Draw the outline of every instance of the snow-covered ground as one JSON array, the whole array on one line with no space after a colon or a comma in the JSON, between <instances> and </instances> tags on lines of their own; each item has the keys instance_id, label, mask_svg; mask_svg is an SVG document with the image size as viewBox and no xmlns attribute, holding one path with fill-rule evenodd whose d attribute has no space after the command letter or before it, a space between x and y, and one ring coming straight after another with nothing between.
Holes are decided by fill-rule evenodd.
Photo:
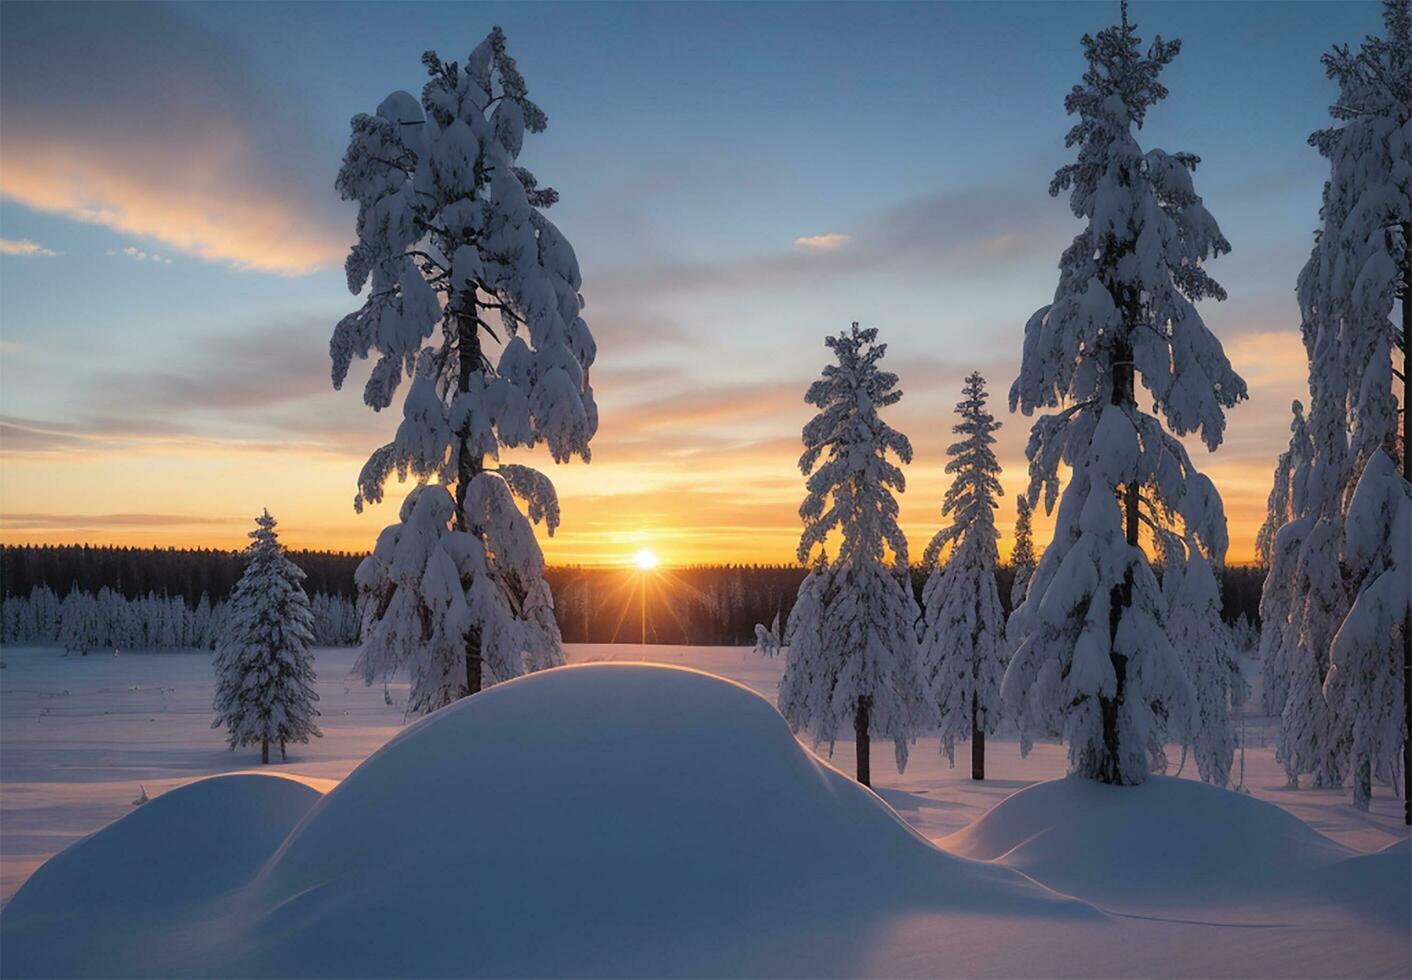
<instances>
[{"instance_id":1,"label":"snow-covered ground","mask_svg":"<svg viewBox=\"0 0 1412 980\"><path fill-rule=\"evenodd\" d=\"M1372 854L1405 838L1398 805L1381 786L1369 815L1352 809L1344 792L1287 791L1268 744L1268 724L1248 724L1244 799L1184 781L1156 780L1140 790L1109 790L1076 780L1019 789L1063 773L1063 748L1044 744L1023 761L1013 740L993 738L987 756L992 779L975 785L962 765L950 770L933 742L917 746L905 776L891 769L891 751L877 750L873 769L879 793L914 829L956 854L987 861L994 874L934 858L891 834L846 781L825 776L829 804L812 799L818 776L799 777L798 758L769 734L742 740L738 724L769 726L774 715L689 689L663 710L663 723L687 720L679 745L636 745L642 733L616 710L552 715L555 753L578 752L612 783L621 767L653 760L731 784L793 775L780 807L802 806L830 827L815 843L815 855L844 846L860 821L874 827L889 861L930 867L881 912L874 895L850 956L813 938L829 915L811 895L823 888L838 908L833 930L847 930L850 891L826 882L849 871L834 856L823 862L820 881L773 880L758 913L777 925L749 942L779 941L775 959L712 959L705 946L667 972L1056 975L1407 975L1408 845ZM208 786L190 790L190 810L131 805L143 787L151 798L206 775L256 768L254 755L230 752L210 725L211 656L197 653L67 657L54 650L6 648L0 673L0 870L6 902L39 865L66 846L129 813L143 817L120 825L129 840L111 831L89 842L81 873L170 834L170 822L200 827L202 806L223 814L236 805ZM405 688L368 688L348 677L352 650L319 650L317 659L324 739L291 748L289 763L268 767L326 792L401 730ZM773 701L782 665L737 648L583 646L569 648L571 662L641 659L695 668L737 680ZM249 827L255 851L237 871L245 874L319 798L306 790L274 791L261 781L270 827ZM670 833L734 851L712 838L727 817L646 793L633 825L690 820ZM573 840L598 818L592 805L543 816L540 831ZM1011 868L1099 908L1041 902L998 872ZM664 972L669 961L647 956L616 971L605 958L596 972ZM757 862L784 845L753 846L739 819L730 834ZM370 829L360 847L384 853L403 833ZM501 813L503 829L530 820L531 801ZM975 893L976 902L959 909L938 897L954 888ZM686 911L707 920L726 913L705 897ZM318 874L321 859L305 855L292 880ZM833 762L846 772L852 766L852 745L840 743ZM545 756L534 756L528 784L547 776ZM797 871L802 859L792 849L775 863ZM1041 939L1069 952L1060 960L1041 952ZM249 961L251 972L276 972L275 960ZM561 804L524 786L522 791L548 807ZM56 861L50 888L61 888L63 865ZM602 805L625 807L625 788ZM1257 800L1278 804L1298 822Z\"/></svg>"}]
</instances>

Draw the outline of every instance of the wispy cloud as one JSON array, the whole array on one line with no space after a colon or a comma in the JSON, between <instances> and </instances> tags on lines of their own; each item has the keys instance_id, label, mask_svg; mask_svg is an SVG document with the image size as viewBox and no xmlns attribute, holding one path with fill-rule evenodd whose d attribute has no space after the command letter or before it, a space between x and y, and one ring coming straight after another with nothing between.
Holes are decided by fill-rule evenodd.
<instances>
[{"instance_id":1,"label":"wispy cloud","mask_svg":"<svg viewBox=\"0 0 1412 980\"><path fill-rule=\"evenodd\" d=\"M79 13L64 4L32 4L8 9L0 50L0 113L5 116L6 135L0 147L0 195L30 207L161 242L171 250L239 267L296 275L340 260L348 224L327 188L328 163L284 101L264 91L254 72L218 40L194 26L173 9L153 4L95 5ZM78 58L83 70L54 72L54 65Z\"/></svg>"},{"instance_id":2,"label":"wispy cloud","mask_svg":"<svg viewBox=\"0 0 1412 980\"><path fill-rule=\"evenodd\" d=\"M133 246L127 246L119 250L108 250L107 254L111 256L122 255L137 261L150 261L156 264L171 265L172 259L156 253L150 253Z\"/></svg>"},{"instance_id":3,"label":"wispy cloud","mask_svg":"<svg viewBox=\"0 0 1412 980\"><path fill-rule=\"evenodd\" d=\"M16 256L43 257L55 257L63 254L26 239L14 240L0 237L0 254Z\"/></svg>"},{"instance_id":4,"label":"wispy cloud","mask_svg":"<svg viewBox=\"0 0 1412 980\"><path fill-rule=\"evenodd\" d=\"M851 235L840 233L827 233L813 236L798 237L794 241L794 245L800 248L826 250L837 249L847 244L851 239Z\"/></svg>"}]
</instances>

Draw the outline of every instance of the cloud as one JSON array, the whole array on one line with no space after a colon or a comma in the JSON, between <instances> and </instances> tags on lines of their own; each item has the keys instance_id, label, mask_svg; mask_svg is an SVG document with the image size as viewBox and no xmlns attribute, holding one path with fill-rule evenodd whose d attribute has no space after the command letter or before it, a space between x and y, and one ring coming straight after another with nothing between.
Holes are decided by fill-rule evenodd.
<instances>
[{"instance_id":1,"label":"cloud","mask_svg":"<svg viewBox=\"0 0 1412 980\"><path fill-rule=\"evenodd\" d=\"M130 513L87 515L55 513L0 513L0 530L60 530L77 531L101 529L111 527L156 527L198 525L217 525L247 522L245 517L228 516Z\"/></svg>"},{"instance_id":2,"label":"cloud","mask_svg":"<svg viewBox=\"0 0 1412 980\"><path fill-rule=\"evenodd\" d=\"M307 121L294 118L286 100L268 94L247 64L173 9L153 4L110 4L79 7L57 3L17 5L6 11L5 31L0 38L0 111L7 131L0 147L0 195L25 206L153 239L176 251L238 267L297 275L341 260L351 224L328 190L333 162L313 143Z\"/></svg>"},{"instance_id":3,"label":"cloud","mask_svg":"<svg viewBox=\"0 0 1412 980\"><path fill-rule=\"evenodd\" d=\"M14 240L0 237L0 254L16 256L45 257L56 257L62 254L26 239Z\"/></svg>"},{"instance_id":4,"label":"cloud","mask_svg":"<svg viewBox=\"0 0 1412 980\"><path fill-rule=\"evenodd\" d=\"M819 235L802 237L794 239L794 245L802 248L827 250L840 248L851 240L851 235L840 233L828 233Z\"/></svg>"},{"instance_id":5,"label":"cloud","mask_svg":"<svg viewBox=\"0 0 1412 980\"><path fill-rule=\"evenodd\" d=\"M172 259L156 253L149 253L134 246L128 246L118 251L110 250L106 253L111 256L116 255L124 255L136 261L150 261L156 264L172 265Z\"/></svg>"},{"instance_id":6,"label":"cloud","mask_svg":"<svg viewBox=\"0 0 1412 980\"><path fill-rule=\"evenodd\" d=\"M774 290L818 283L819 277L856 277L879 272L925 277L932 286L939 275L973 279L1013 275L1013 262L1041 255L1059 254L1072 234L1072 219L1060 208L1047 208L1038 212L1024 196L999 187L984 187L918 196L881 209L857 222L851 230L796 240L790 250L731 260L669 260L595 272L592 290L638 297L677 295L684 292L734 290Z\"/></svg>"}]
</instances>

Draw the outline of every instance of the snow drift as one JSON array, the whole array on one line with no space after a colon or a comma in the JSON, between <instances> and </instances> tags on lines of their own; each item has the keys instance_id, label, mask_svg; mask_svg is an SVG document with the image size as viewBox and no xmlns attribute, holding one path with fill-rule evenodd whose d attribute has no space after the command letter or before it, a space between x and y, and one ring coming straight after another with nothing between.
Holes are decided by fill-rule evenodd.
<instances>
[{"instance_id":1,"label":"snow drift","mask_svg":"<svg viewBox=\"0 0 1412 980\"><path fill-rule=\"evenodd\" d=\"M151 931L160 922L183 920L208 901L246 883L322 796L319 791L295 779L265 774L239 773L206 778L156 797L100 831L73 844L37 869L0 915L0 974L6 976L139 975L152 966Z\"/></svg>"},{"instance_id":2,"label":"snow drift","mask_svg":"<svg viewBox=\"0 0 1412 980\"><path fill-rule=\"evenodd\" d=\"M1362 854L1335 843L1280 807L1228 790L1187 779L1154 776L1140 786L1113 787L1075 776L1037 784L1010 796L964 830L937 842L950 852L1011 867L1056 890L1108 907L1128 910L1239 906L1283 916L1292 904L1339 910L1406 930L1412 878L1405 841L1376 854Z\"/></svg>"},{"instance_id":3,"label":"snow drift","mask_svg":"<svg viewBox=\"0 0 1412 980\"><path fill-rule=\"evenodd\" d=\"M1099 916L1086 905L1056 896L1008 868L964 860L933 848L874 795L803 750L773 706L744 687L694 671L641 665L601 664L542 672L504 684L438 711L405 730L310 808L313 791L270 776L207 780L170 793L58 856L21 889L3 915L6 976L65 974L307 976L851 974L879 970L862 961L878 937L934 912L953 912L972 921L1016 917L1063 927ZM991 968L1014 973L1024 942ZM930 935L932 952L964 937ZM243 798L211 806L217 792ZM986 959L953 970L973 974Z\"/></svg>"}]
</instances>

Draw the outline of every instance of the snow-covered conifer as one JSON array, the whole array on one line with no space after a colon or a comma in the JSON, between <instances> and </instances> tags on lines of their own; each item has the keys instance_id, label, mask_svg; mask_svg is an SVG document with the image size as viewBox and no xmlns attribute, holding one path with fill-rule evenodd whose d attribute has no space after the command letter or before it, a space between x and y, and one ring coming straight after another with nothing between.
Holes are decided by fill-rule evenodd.
<instances>
[{"instance_id":1,"label":"snow-covered conifer","mask_svg":"<svg viewBox=\"0 0 1412 980\"><path fill-rule=\"evenodd\" d=\"M312 619L308 598L301 585L306 575L284 555L275 530L276 522L266 509L257 520L247 552L248 563L232 595L229 618L217 644L214 662L216 681L214 729L225 726L230 747L260 744L263 764L269 761L269 745L276 742L283 756L287 742L304 742L321 734L315 724L317 694L313 688L315 677L310 650Z\"/></svg>"},{"instance_id":2,"label":"snow-covered conifer","mask_svg":"<svg viewBox=\"0 0 1412 980\"><path fill-rule=\"evenodd\" d=\"M415 677L409 712L426 712L499 680L563 661L541 551L514 498L525 501L531 520L556 528L559 506L550 480L526 466L493 465L502 449L546 444L555 462L588 455L597 417L588 376L596 348L581 311L580 274L572 247L542 212L559 198L517 162L525 135L545 129L546 114L526 96L525 83L498 27L460 64L422 56L430 77L419 100L404 92L393 92L372 115L358 115L337 184L343 196L359 203L358 238L347 261L348 285L355 294L370 284L364 306L337 324L331 343L334 386L342 386L353 358L377 354L363 397L376 411L390 406L404 378L403 420L393 441L374 452L360 475L355 506L381 500L391 474L425 483L407 497L400 522L388 528L358 573L364 631L359 667L369 683L406 665ZM454 618L431 621L420 617L433 610Z\"/></svg>"},{"instance_id":3,"label":"snow-covered conifer","mask_svg":"<svg viewBox=\"0 0 1412 980\"><path fill-rule=\"evenodd\" d=\"M1228 782L1237 742L1229 708L1244 701L1247 687L1240 670L1230 629L1220 620L1221 600L1217 578L1201 549L1170 535L1162 543L1162 589L1165 605L1167 635L1179 654L1195 694L1195 704L1186 730L1178 733L1194 755L1201 779L1222 787Z\"/></svg>"},{"instance_id":4,"label":"snow-covered conifer","mask_svg":"<svg viewBox=\"0 0 1412 980\"><path fill-rule=\"evenodd\" d=\"M81 592L75 582L63 601L60 610L60 643L67 652L78 652L84 655L101 647L100 626L96 599L86 593Z\"/></svg>"},{"instance_id":5,"label":"snow-covered conifer","mask_svg":"<svg viewBox=\"0 0 1412 980\"><path fill-rule=\"evenodd\" d=\"M836 359L809 388L804 400L820 411L803 429L804 452L799 461L808 492L799 512L804 525L797 558L814 566L800 589L787 629L788 658L780 695L780 710L795 729L808 732L816 744L833 745L841 728L851 723L856 737L859 782L870 782L869 747L872 734L893 740L899 772L905 767L908 745L929 713L925 679L920 668L916 630L918 613L907 566L907 543L897 523L898 506L893 492L902 492L906 479L889 454L906 464L913 457L909 440L884 422L878 412L901 399L896 376L878 367L887 345L876 343L877 330L852 324L851 330L825 340ZM829 563L822 553L827 539L836 532L839 536L837 557Z\"/></svg>"},{"instance_id":6,"label":"snow-covered conifer","mask_svg":"<svg viewBox=\"0 0 1412 980\"><path fill-rule=\"evenodd\" d=\"M1403 472L1378 464L1376 471L1403 484L1366 490L1367 499L1385 502L1398 498L1412 474L1412 459L1398 443L1398 407L1393 388L1392 354L1398 347L1405 368L1409 314L1404 300L1400 331L1390 314L1412 278L1412 131L1412 11L1407 0L1385 0L1386 37L1369 37L1358 51L1339 45L1323 58L1328 75L1339 85L1338 99L1329 110L1337 125L1313 134L1310 141L1330 162L1315 245L1298 281L1303 336L1310 363L1311 404L1308 425L1313 457L1295 516L1278 535L1262 601L1268 667L1276 654L1284 654L1290 684L1277 747L1292 783L1304 772L1312 773L1316 785L1338 785L1346 773L1354 775L1356 802L1365 802L1371 792L1372 742L1354 732L1367 730L1364 721L1340 716L1344 710L1367 704L1367 691L1354 697L1345 685L1358 682L1348 675L1328 687L1329 698L1316 698L1309 688L1328 678L1337 636L1366 588L1393 557L1374 560L1362 541L1352 543L1358 559L1346 554L1346 513L1366 471L1381 453L1403 452ZM1366 513L1392 517L1393 511L1369 504ZM1367 636L1359 625L1348 636ZM1360 612L1373 612L1377 604L1364 604ZM1403 764L1412 767L1412 748Z\"/></svg>"},{"instance_id":7,"label":"snow-covered conifer","mask_svg":"<svg viewBox=\"0 0 1412 980\"><path fill-rule=\"evenodd\" d=\"M1015 608L1023 602L1036 561L1033 540L1032 507L1026 495L1020 494L1016 496L1016 520L1014 530L1015 538L1011 553L1011 562L1014 572L1010 593L1011 609Z\"/></svg>"},{"instance_id":8,"label":"snow-covered conifer","mask_svg":"<svg viewBox=\"0 0 1412 980\"><path fill-rule=\"evenodd\" d=\"M1287 449L1278 457L1274 470L1271 490L1268 496L1266 517L1258 531L1255 544L1257 561L1266 568L1270 566L1273 555L1276 535L1281 527L1293 518L1294 483L1301 478L1311 456L1311 448L1302 403L1296 399L1292 404L1291 436Z\"/></svg>"},{"instance_id":9,"label":"snow-covered conifer","mask_svg":"<svg viewBox=\"0 0 1412 980\"><path fill-rule=\"evenodd\" d=\"M922 668L938 712L942 750L953 763L955 741L972 739L972 778L984 779L984 736L995 733L1000 717L1000 684L1005 668L1004 614L994 578L998 559L994 513L1002 488L999 481L1000 467L992 448L999 425L986 408L985 378L974 372L966 378L962 401L955 406L961 420L952 430L963 437L948 448L947 472L955 475L942 504L942 515L952 521L931 540L923 560L932 569L924 589L921 646ZM944 566L938 561L948 548L951 556Z\"/></svg>"},{"instance_id":10,"label":"snow-covered conifer","mask_svg":"<svg viewBox=\"0 0 1412 980\"><path fill-rule=\"evenodd\" d=\"M1012 410L1055 409L1035 422L1028 447L1031 501L1043 494L1048 510L1059 496L1061 464L1072 471L1058 510L1054 535L1032 577L1025 601L1011 616L1009 632L1016 649L1002 685L1007 707L1020 723L1024 749L1035 732L1062 734L1068 743L1071 770L1109 783L1142 783L1148 772L1151 741L1163 720L1177 723L1192 709L1192 688L1164 628L1165 602L1139 540L1140 520L1160 527L1179 522L1182 535L1213 558L1224 555L1227 533L1221 501L1210 482L1197 473L1183 445L1137 405L1138 376L1157 411L1176 436L1198 431L1209 450L1221 444L1226 411L1247 394L1193 302L1226 294L1206 271L1206 261L1230 249L1192 185L1195 155L1140 149L1133 130L1168 92L1157 77L1179 51L1179 42L1156 39L1144 57L1123 3L1121 23L1082 40L1088 70L1066 98L1065 109L1079 117L1065 142L1078 148L1077 161L1060 168L1050 186L1051 195L1069 191L1071 209L1086 225L1063 255L1054 302L1035 313L1026 326L1022 367L1010 395Z\"/></svg>"}]
</instances>

